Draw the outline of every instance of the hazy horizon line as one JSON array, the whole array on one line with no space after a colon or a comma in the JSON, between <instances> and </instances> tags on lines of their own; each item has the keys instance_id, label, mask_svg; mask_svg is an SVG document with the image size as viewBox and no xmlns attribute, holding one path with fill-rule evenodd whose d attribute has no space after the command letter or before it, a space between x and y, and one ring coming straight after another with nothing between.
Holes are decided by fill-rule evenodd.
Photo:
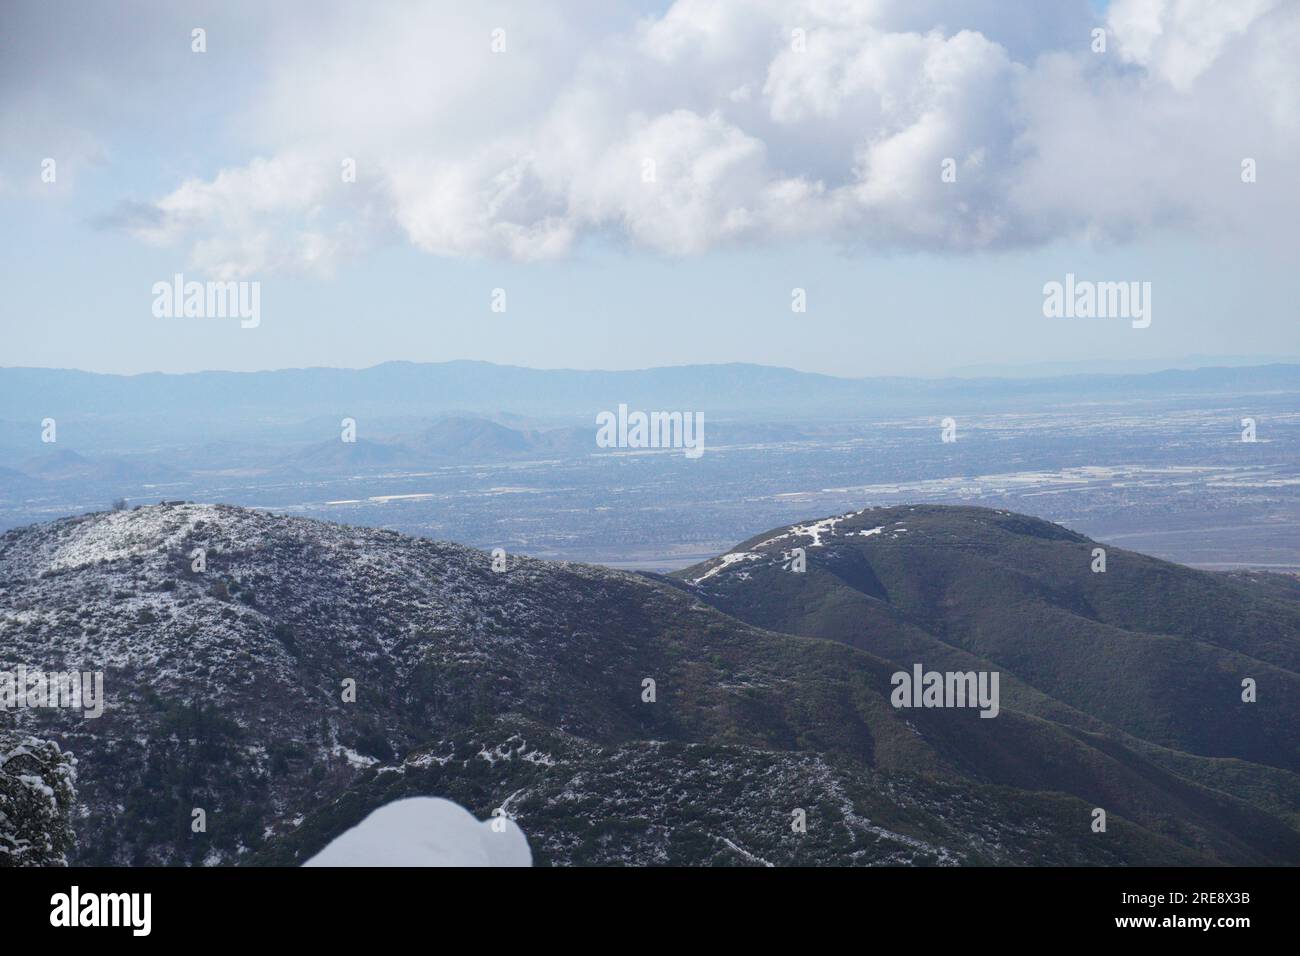
<instances>
[{"instance_id":1,"label":"hazy horizon line","mask_svg":"<svg viewBox=\"0 0 1300 956\"><path fill-rule=\"evenodd\" d=\"M285 366L257 369L208 368L179 371L152 370L133 372L118 372L62 366L0 365L0 371L68 372L106 377L131 378L158 375L176 377L210 374L255 375L286 372L329 371L365 372L391 365L428 366L472 365L537 372L561 372L585 374L625 374L685 369L746 368L782 371L843 381L900 380L936 381L954 379L1051 378L1090 375L1143 375L1174 371L1197 371L1220 368L1260 368L1278 365L1300 365L1300 355L1278 357L1227 355L1156 359L1112 359L1010 363L976 363L928 375L840 375L788 366L743 361L687 363L619 368L580 368L564 366L530 366L479 359L459 358L431 361L390 359L364 366L331 365Z\"/></svg>"}]
</instances>

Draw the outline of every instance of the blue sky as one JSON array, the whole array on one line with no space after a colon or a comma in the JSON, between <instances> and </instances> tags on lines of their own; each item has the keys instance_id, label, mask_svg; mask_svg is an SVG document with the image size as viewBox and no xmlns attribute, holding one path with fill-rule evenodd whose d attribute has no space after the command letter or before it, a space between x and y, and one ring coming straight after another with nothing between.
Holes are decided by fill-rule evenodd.
<instances>
[{"instance_id":1,"label":"blue sky","mask_svg":"<svg viewBox=\"0 0 1300 956\"><path fill-rule=\"evenodd\" d=\"M279 7L134 4L115 14L71 4L19 3L0 50L0 279L6 290L1 363L121 372L251 369L465 358L542 367L616 368L742 360L847 375L936 374L968 364L1178 359L1186 355L1294 357L1297 347L1296 177L1287 170L1300 140L1296 66L1284 52L1300 30L1295 4L1247 3L1221 14L1209 5L918 3L817 4L771 0L754 5L677 3L626 7L487 4L468 15L454 5L409 7L379 18L354 4ZM1152 282L1153 323L1140 331L1119 319L1055 320L1042 316L1042 286L1071 272L1087 280ZM255 330L224 319L156 319L150 287L180 271L188 278L259 281L263 319ZM357 158L358 183L339 183L339 157ZM207 29L207 53L190 51L190 25ZM40 161L57 157L58 181L40 182ZM1240 182L1241 157L1257 160L1257 182ZM941 183L939 162L954 156L958 182ZM792 288L807 289L808 312L791 312ZM506 289L507 312L489 310L492 289ZM1089 49L1092 28L1106 30L1107 52ZM505 52L485 53L496 28L504 30ZM806 48L792 50L791 30L804 29Z\"/></svg>"}]
</instances>

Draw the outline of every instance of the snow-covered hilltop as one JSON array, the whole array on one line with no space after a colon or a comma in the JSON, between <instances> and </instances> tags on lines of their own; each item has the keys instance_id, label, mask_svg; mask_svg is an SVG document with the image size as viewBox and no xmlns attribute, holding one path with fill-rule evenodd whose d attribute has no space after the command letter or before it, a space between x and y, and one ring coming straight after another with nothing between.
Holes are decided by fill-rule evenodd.
<instances>
[{"instance_id":1,"label":"snow-covered hilltop","mask_svg":"<svg viewBox=\"0 0 1300 956\"><path fill-rule=\"evenodd\" d=\"M621 572L556 565L508 555L504 572L493 571L491 556L470 548L226 506L175 504L90 515L12 531L0 537L0 669L104 671L106 712L98 721L63 714L66 743L83 757L89 815L81 852L92 860L123 862L128 835L117 807L129 805L140 778L176 786L171 794L149 786L144 814L204 811L213 824L220 813L239 822L236 831L211 825L199 862L235 860L291 820L311 794L334 792L358 773L429 737L439 714L465 721L496 710L509 711L529 691L500 673L526 674L535 689L558 682L556 646L578 652L604 641L602 616L591 607L619 591L646 591L645 582ZM146 826L140 851L156 863L172 859L181 848L160 848ZM243 792L221 786L239 781Z\"/></svg>"}]
</instances>

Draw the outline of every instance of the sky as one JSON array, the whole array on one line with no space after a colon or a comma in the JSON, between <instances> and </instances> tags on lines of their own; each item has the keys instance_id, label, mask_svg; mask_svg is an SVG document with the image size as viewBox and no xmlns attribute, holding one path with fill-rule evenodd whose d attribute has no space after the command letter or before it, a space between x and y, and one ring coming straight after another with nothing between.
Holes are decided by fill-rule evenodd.
<instances>
[{"instance_id":1,"label":"sky","mask_svg":"<svg viewBox=\"0 0 1300 956\"><path fill-rule=\"evenodd\" d=\"M1059 2L888 0L730 0L624 3L127 2L114 5L6 0L0 21L0 364L132 373L474 359L536 367L615 368L744 361L843 375L933 375L968 365L1299 355L1300 203L1300 0ZM261 303L256 328L232 318L156 316L154 286L180 273L187 280L257 282ZM1070 275L1086 281L1150 283L1151 320L1044 316L1044 285Z\"/></svg>"}]
</instances>

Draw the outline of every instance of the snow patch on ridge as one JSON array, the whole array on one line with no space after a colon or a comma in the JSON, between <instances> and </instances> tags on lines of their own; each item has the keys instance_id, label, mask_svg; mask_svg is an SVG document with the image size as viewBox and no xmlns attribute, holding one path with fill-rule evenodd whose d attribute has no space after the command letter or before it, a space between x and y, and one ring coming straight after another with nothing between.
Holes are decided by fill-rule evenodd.
<instances>
[{"instance_id":1,"label":"snow patch on ridge","mask_svg":"<svg viewBox=\"0 0 1300 956\"><path fill-rule=\"evenodd\" d=\"M732 565L742 561L760 559L764 556L754 552L736 552L722 555L718 564L699 577L692 580L691 584L697 584L717 574Z\"/></svg>"},{"instance_id":2,"label":"snow patch on ridge","mask_svg":"<svg viewBox=\"0 0 1300 956\"><path fill-rule=\"evenodd\" d=\"M42 556L44 565L52 570L65 570L105 561L120 560L159 549L175 546L192 532L197 522L217 519L217 508L212 505L186 505L172 507L113 512L100 516L98 520L79 522L68 527Z\"/></svg>"},{"instance_id":3,"label":"snow patch on ridge","mask_svg":"<svg viewBox=\"0 0 1300 956\"><path fill-rule=\"evenodd\" d=\"M823 535L830 537L835 535L838 524L864 514L868 509L864 508L859 510L828 518L807 524L794 526L789 530L764 541L756 547L760 548L791 537L808 537L812 539L810 547L820 547L824 546L822 539Z\"/></svg>"}]
</instances>

